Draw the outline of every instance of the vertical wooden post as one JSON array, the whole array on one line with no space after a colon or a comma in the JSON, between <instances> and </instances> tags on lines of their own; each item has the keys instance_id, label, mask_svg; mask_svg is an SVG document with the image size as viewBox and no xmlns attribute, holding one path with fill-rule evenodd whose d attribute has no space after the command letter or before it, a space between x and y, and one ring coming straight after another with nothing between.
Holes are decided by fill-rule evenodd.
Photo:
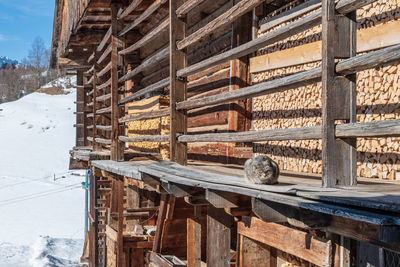
<instances>
[{"instance_id":1,"label":"vertical wooden post","mask_svg":"<svg viewBox=\"0 0 400 267\"><path fill-rule=\"evenodd\" d=\"M83 75L82 84L81 89L82 87L83 95L83 107L80 113L76 114L79 115L80 115L82 119L82 124L83 124L82 128L83 136L83 144L84 146L88 146L88 138L87 140L88 135L88 131L87 127L88 125L88 121L86 109L88 101L87 89L85 88L84 84L86 84L86 79L88 78L84 76L86 75Z\"/></svg>"},{"instance_id":2,"label":"vertical wooden post","mask_svg":"<svg viewBox=\"0 0 400 267\"><path fill-rule=\"evenodd\" d=\"M356 75L342 76L338 76L335 72L335 59L353 57L356 52L356 28L355 11L345 16L337 13L335 9L335 0L323 0L322 11L322 120L323 135L322 140L323 187L333 187L337 185L355 185L357 180L356 173L356 139L335 139L335 122L338 120L344 120L347 122L356 122Z\"/></svg>"},{"instance_id":3,"label":"vertical wooden post","mask_svg":"<svg viewBox=\"0 0 400 267\"><path fill-rule=\"evenodd\" d=\"M92 143L93 147L93 151L97 150L98 147L95 140L97 136L97 130L96 126L97 120L96 112L98 108L97 107L97 72L96 67L95 65L93 72L93 79L92 86L93 92L92 96L93 104L93 141Z\"/></svg>"},{"instance_id":4,"label":"vertical wooden post","mask_svg":"<svg viewBox=\"0 0 400 267\"><path fill-rule=\"evenodd\" d=\"M229 131L235 132L242 131L248 131L251 127L251 118L247 118L247 114L251 114L251 99L247 100L235 101L230 103L229 118ZM231 68L230 73L230 86L229 90L236 90L245 87L249 85L249 56L244 56L238 59L231 60L230 64ZM232 48L239 46L250 41L252 37L252 29L248 26L252 24L252 15L250 11L242 16L233 23L232 36Z\"/></svg>"},{"instance_id":5,"label":"vertical wooden post","mask_svg":"<svg viewBox=\"0 0 400 267\"><path fill-rule=\"evenodd\" d=\"M158 253L162 252L161 251L161 238L162 238L164 222L166 218L168 205L169 201L170 195L166 194L162 194L161 197L159 209L158 213L156 227L157 225L152 251Z\"/></svg>"},{"instance_id":6,"label":"vertical wooden post","mask_svg":"<svg viewBox=\"0 0 400 267\"><path fill-rule=\"evenodd\" d=\"M90 217L89 215L90 221L90 241L89 258L90 264L89 266L97 267L98 265L98 221L96 209L97 199L97 177L93 175L91 176L90 187Z\"/></svg>"},{"instance_id":7,"label":"vertical wooden post","mask_svg":"<svg viewBox=\"0 0 400 267\"><path fill-rule=\"evenodd\" d=\"M111 135L111 160L119 161L123 160L123 146L118 140L120 133L119 125L118 120L120 116L118 102L120 97L118 93L119 88L118 83L118 66L119 62L118 47L119 40L118 37L119 25L117 20L117 16L118 10L120 5L116 3L111 3L111 26L112 30L111 39L111 44L112 48L111 53L111 124L112 128Z\"/></svg>"},{"instance_id":8,"label":"vertical wooden post","mask_svg":"<svg viewBox=\"0 0 400 267\"><path fill-rule=\"evenodd\" d=\"M84 119L83 118L82 113L79 113L84 111L86 107L85 102L85 98L83 86L83 71L81 70L77 70L77 97L76 104L77 102L76 125L76 146L84 146L85 144L85 139L87 139L84 135L84 133L83 128L78 125L82 124Z\"/></svg>"},{"instance_id":9,"label":"vertical wooden post","mask_svg":"<svg viewBox=\"0 0 400 267\"><path fill-rule=\"evenodd\" d=\"M117 260L117 267L120 267L124 266L124 258L125 260L123 245L123 214L124 206L123 208L124 190L124 177L122 176L116 176L115 178L117 183L116 187L117 195L117 211L118 215L117 230L117 254L116 252Z\"/></svg>"},{"instance_id":10,"label":"vertical wooden post","mask_svg":"<svg viewBox=\"0 0 400 267\"><path fill-rule=\"evenodd\" d=\"M177 138L179 134L186 134L187 130L187 112L183 110L176 110L176 103L186 100L186 78L176 77L177 70L186 67L187 61L187 53L186 49L180 51L177 49L176 42L186 37L186 18L181 19L177 17L176 10L183 1L181 0L170 0L169 3L170 25L170 100L171 118L170 125L170 160L178 163L182 165L187 165L187 144L178 142Z\"/></svg>"},{"instance_id":11,"label":"vertical wooden post","mask_svg":"<svg viewBox=\"0 0 400 267\"><path fill-rule=\"evenodd\" d=\"M223 209L219 209L209 205L207 212L207 266L224 267L229 267L230 265L231 234L232 217L225 213Z\"/></svg>"},{"instance_id":12,"label":"vertical wooden post","mask_svg":"<svg viewBox=\"0 0 400 267\"><path fill-rule=\"evenodd\" d=\"M202 241L201 232L201 216L202 206L193 206L194 210L194 218L187 218L187 263L188 267L201 267L201 239Z\"/></svg>"}]
</instances>

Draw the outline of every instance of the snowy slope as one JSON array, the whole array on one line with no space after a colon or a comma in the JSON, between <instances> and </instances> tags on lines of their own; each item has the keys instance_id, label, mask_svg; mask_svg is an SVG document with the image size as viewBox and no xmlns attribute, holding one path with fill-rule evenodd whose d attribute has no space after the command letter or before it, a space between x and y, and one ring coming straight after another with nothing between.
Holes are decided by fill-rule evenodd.
<instances>
[{"instance_id":1,"label":"snowy slope","mask_svg":"<svg viewBox=\"0 0 400 267\"><path fill-rule=\"evenodd\" d=\"M84 209L84 191L80 185L84 179L84 171L68 171L69 155L69 150L74 146L75 132L73 125L75 121L74 110L76 95L75 89L65 89L70 93L65 95L49 95L41 93L33 93L17 101L0 105L0 236L0 267L11 266L75 266L82 252L83 241ZM60 79L56 82L62 86L71 82L67 79Z\"/></svg>"}]
</instances>

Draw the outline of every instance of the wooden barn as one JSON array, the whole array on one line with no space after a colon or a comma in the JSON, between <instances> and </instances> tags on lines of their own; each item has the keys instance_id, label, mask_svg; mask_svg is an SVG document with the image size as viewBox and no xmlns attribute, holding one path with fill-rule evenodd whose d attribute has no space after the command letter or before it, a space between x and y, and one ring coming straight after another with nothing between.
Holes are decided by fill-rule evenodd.
<instances>
[{"instance_id":1,"label":"wooden barn","mask_svg":"<svg viewBox=\"0 0 400 267\"><path fill-rule=\"evenodd\" d=\"M400 265L400 0L56 0L51 60L52 67L77 72L76 127L76 145L71 151L70 167L89 170L89 210L87 216L89 226L82 258L89 266L141 267L146 266L270 267L313 266L336 267L365 266L388 267ZM244 162L259 155L269 156L279 165L280 175L277 184L256 184L245 180Z\"/></svg>"}]
</instances>

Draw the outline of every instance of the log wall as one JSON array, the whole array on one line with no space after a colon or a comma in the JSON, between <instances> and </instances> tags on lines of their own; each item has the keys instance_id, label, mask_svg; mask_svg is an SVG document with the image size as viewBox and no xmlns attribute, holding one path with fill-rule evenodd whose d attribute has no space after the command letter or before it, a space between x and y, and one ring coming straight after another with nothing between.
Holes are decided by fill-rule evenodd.
<instances>
[{"instance_id":1,"label":"log wall","mask_svg":"<svg viewBox=\"0 0 400 267\"><path fill-rule=\"evenodd\" d=\"M291 128L321 125L321 82L311 85L279 93L253 98L253 129L258 130ZM399 99L400 95L400 61L390 66L359 72L357 76L357 122L367 122L390 119L400 119ZM357 138L358 159L357 166L357 175L361 177L368 177L384 179L400 179L400 138ZM283 170L313 173L322 173L321 150L321 140L300 140L298 141L273 141L262 143L255 143L252 150L257 154L268 154L277 161ZM380 0L357 11L358 30L400 21L400 0L394 0L386 1ZM321 40L321 26L317 26L259 51L258 55L280 51ZM320 61L304 64L275 69L264 72L254 73L253 78L254 83L273 79L320 66ZM285 23L273 28L275 29L285 25ZM266 33L259 31L260 36Z\"/></svg>"}]
</instances>

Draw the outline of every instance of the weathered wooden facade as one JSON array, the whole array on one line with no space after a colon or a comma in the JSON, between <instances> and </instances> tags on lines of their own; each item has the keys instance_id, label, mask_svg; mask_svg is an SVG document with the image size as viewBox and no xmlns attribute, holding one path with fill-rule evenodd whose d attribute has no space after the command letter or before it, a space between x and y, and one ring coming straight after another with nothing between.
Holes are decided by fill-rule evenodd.
<instances>
[{"instance_id":1,"label":"weathered wooden facade","mask_svg":"<svg viewBox=\"0 0 400 267\"><path fill-rule=\"evenodd\" d=\"M91 168L89 227L83 259L91 266L242 266L400 266L400 183L396 180L400 154L389 150L378 140L389 140L398 149L400 130L399 104L400 72L399 4L397 0L385 1L366 0L230 0L90 0L84 1L56 0L51 64L55 67L77 70L78 77L76 146L71 151L71 168ZM243 177L243 162L259 152L280 157L281 174L277 185L258 185L247 182ZM376 140L387 171L382 179L369 179L359 163L358 140ZM391 111L385 105L375 113L392 114L381 120L360 121L360 87L370 85L359 80L376 80L372 88L390 103ZM289 116L310 118L307 108L314 107L317 118L314 122L284 124L274 117L271 106L292 107L293 101L302 112L288 111ZM309 161L294 161L287 158L320 148L320 167ZM368 70L389 73L374 79L364 72ZM363 154L366 164L375 156L368 151ZM273 153L260 147L274 146ZM302 95L314 90L317 95Z\"/></svg>"}]
</instances>

